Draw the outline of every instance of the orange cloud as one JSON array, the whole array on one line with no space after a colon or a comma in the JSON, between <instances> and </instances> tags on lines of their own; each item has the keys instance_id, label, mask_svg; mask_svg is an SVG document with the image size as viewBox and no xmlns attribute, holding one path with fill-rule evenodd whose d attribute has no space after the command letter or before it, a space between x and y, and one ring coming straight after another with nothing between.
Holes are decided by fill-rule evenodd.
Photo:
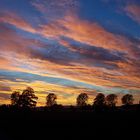
<instances>
[{"instance_id":1,"label":"orange cloud","mask_svg":"<svg viewBox=\"0 0 140 140\"><path fill-rule=\"evenodd\" d=\"M47 72L49 72L53 74L52 76L60 78L70 79L75 81L87 83L92 85L108 87L112 87L110 88L117 87L131 89L139 89L140 87L140 82L139 73L135 71L134 70L132 65L131 67L131 64L122 63L120 62L118 63L119 69L117 70L107 70L104 68L90 67L80 64L76 64L73 66L67 66L56 64L55 65L52 63L48 61L45 61L41 63L39 62L32 62L28 65L37 66L39 67L36 69L40 69L36 72L40 75L44 76L48 76L48 74L44 74L45 70L47 70ZM33 71L32 72L33 74Z\"/></svg>"},{"instance_id":2,"label":"orange cloud","mask_svg":"<svg viewBox=\"0 0 140 140\"><path fill-rule=\"evenodd\" d=\"M134 49L135 47L132 41L129 40L125 37L120 35L116 35L107 31L97 23L92 23L81 19L77 16L68 15L63 18L65 19L58 19L54 21L44 25L40 25L40 28L36 30L33 29L32 26L25 21L21 18L17 16L8 14L10 15L1 17L0 18L1 22L9 23L23 30L28 32L35 33L45 38L50 39L57 40L60 44L69 49L70 52L74 52L83 57L79 57L79 60L74 59L74 60L69 62L69 65L67 60L71 59L66 57L69 54L63 55L69 52L62 52L58 54L58 48L53 48L57 52L53 54L54 56L59 55L65 56L61 61L66 63L59 63L58 61L60 57L56 58L50 58L50 54L46 57L47 53L45 51L45 55L40 53L37 48L39 47L46 48L41 44L34 40L26 39L12 32L11 30L2 28L4 31L0 35L1 46L0 61L1 65L1 69L5 69L15 71L20 71L29 73L33 73L44 76L44 77L50 75L55 77L59 77L72 80L91 84L92 85L108 87L108 89L114 87L132 89L132 90L140 88L139 67L140 65L138 61L135 61L139 58L134 55L135 51ZM124 62L122 59L115 61L101 60L106 63L104 63L99 67L93 64L101 63L101 61L97 60L101 57L93 57L91 60L88 55L96 56L97 53L94 49L92 54L88 54L85 50L87 44L91 47L102 48L112 53L117 52L124 53L128 54L124 56ZM86 44L83 49L79 50L73 47L69 42L61 38L65 37L81 43ZM49 84L49 88L45 90L48 91L53 88L58 93L63 93L63 87L58 86ZM76 91L76 88L72 88L66 87L67 94L72 95L74 92L77 93L81 92L81 89ZM14 89L28 85L28 83L21 82L23 83L18 87L13 82L13 89ZM118 67L115 69L108 69L103 65L111 65ZM30 83L31 86L39 88L41 84L37 83ZM75 96L70 97L66 100L72 100L70 102L74 103ZM41 99L40 103L43 102L45 95L39 95ZM61 95L60 103L67 103L66 102ZM43 83L43 88L48 86ZM31 45L34 48L30 48ZM50 50L50 51L52 55L52 50ZM53 45L49 47L54 47ZM132 49L134 51L132 54ZM53 61L50 60L53 59Z\"/></svg>"},{"instance_id":3,"label":"orange cloud","mask_svg":"<svg viewBox=\"0 0 140 140\"><path fill-rule=\"evenodd\" d=\"M38 35L40 35L48 39L58 40L60 44L64 45L62 41L61 37L66 37L85 44L92 46L100 47L106 49L108 49L110 51L122 51L127 54L128 53L132 55L132 57L136 57L133 55L135 55L133 50L136 50L131 47L134 44L130 40L125 37L120 35L116 35L106 30L101 26L95 22L92 22L94 23L84 20L80 19L77 15L71 15L70 13L64 17L64 19L59 18L59 19L54 20L49 23L44 25L40 24L39 26L40 27L36 29L32 27L29 23L22 18L13 13L6 12L3 14L2 12L0 19L1 22L8 23L15 26L16 27L25 31L37 34ZM71 48L69 49L74 50L73 48L65 42L65 46ZM18 47L21 48L25 48L23 47ZM13 36L11 39L12 40ZM20 45L22 44L17 44Z\"/></svg>"},{"instance_id":4,"label":"orange cloud","mask_svg":"<svg viewBox=\"0 0 140 140\"><path fill-rule=\"evenodd\" d=\"M128 64L124 62L113 62L111 63L116 63L118 65L119 69L115 70L108 70L104 68L102 68L86 66L83 64L73 63L73 65L72 66L62 65L51 62L47 60L41 60L34 58L30 58L25 52L25 55L19 55L15 54L16 58L13 58L12 54L11 56L3 54L3 58L4 59L0 59L0 61L2 65L1 69L16 71L18 71L41 75L45 77L46 76L60 77L61 78L69 79L82 82L87 83L98 86L115 87L119 87L131 89L136 89L140 88L140 84L139 74L137 71L136 65ZM5 55L7 59L5 59Z\"/></svg>"},{"instance_id":5,"label":"orange cloud","mask_svg":"<svg viewBox=\"0 0 140 140\"><path fill-rule=\"evenodd\" d=\"M4 13L0 13L0 22L2 22L10 24L16 26L18 28L28 32L35 33L36 33L36 31L29 23L19 16L16 16L18 15L12 12L2 12Z\"/></svg>"},{"instance_id":6,"label":"orange cloud","mask_svg":"<svg viewBox=\"0 0 140 140\"><path fill-rule=\"evenodd\" d=\"M59 19L52 23L45 25L41 25L40 28L40 33L46 37L49 38L59 39L60 38L63 36L67 37L79 42L87 44L93 46L101 47L107 49L114 51L113 50L123 51L127 52L127 48L126 46L128 42L128 41L125 37L117 35L114 35L114 34L107 31L102 27L96 23L92 23L84 20L79 19L77 16L73 16L69 15L69 16L64 17L64 19Z\"/></svg>"}]
</instances>

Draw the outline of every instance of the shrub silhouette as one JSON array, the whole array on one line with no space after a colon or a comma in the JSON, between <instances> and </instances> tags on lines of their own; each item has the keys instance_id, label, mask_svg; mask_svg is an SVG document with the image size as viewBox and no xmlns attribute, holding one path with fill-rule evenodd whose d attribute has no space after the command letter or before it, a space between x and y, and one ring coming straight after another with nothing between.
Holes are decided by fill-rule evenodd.
<instances>
[{"instance_id":1,"label":"shrub silhouette","mask_svg":"<svg viewBox=\"0 0 140 140\"><path fill-rule=\"evenodd\" d=\"M132 105L134 100L133 95L129 94L127 94L123 96L121 100L122 100L122 104L127 105Z\"/></svg>"},{"instance_id":2,"label":"shrub silhouette","mask_svg":"<svg viewBox=\"0 0 140 140\"><path fill-rule=\"evenodd\" d=\"M53 93L49 93L47 97L46 98L46 105L49 107L56 105L58 103L56 102L57 96Z\"/></svg>"},{"instance_id":3,"label":"shrub silhouette","mask_svg":"<svg viewBox=\"0 0 140 140\"><path fill-rule=\"evenodd\" d=\"M106 105L109 107L115 107L117 102L117 98L118 100L117 95L113 94L110 94L106 96Z\"/></svg>"},{"instance_id":4,"label":"shrub silhouette","mask_svg":"<svg viewBox=\"0 0 140 140\"><path fill-rule=\"evenodd\" d=\"M77 106L86 106L87 104L88 99L88 95L85 93L80 93L82 94L78 95L77 100Z\"/></svg>"},{"instance_id":5,"label":"shrub silhouette","mask_svg":"<svg viewBox=\"0 0 140 140\"><path fill-rule=\"evenodd\" d=\"M30 107L28 108L32 107L35 107L37 103L37 101L35 101L39 98L36 96L35 97L34 90L30 87L28 87L24 90L23 91L21 95L19 92L13 92L11 96L11 104L19 107Z\"/></svg>"}]
</instances>

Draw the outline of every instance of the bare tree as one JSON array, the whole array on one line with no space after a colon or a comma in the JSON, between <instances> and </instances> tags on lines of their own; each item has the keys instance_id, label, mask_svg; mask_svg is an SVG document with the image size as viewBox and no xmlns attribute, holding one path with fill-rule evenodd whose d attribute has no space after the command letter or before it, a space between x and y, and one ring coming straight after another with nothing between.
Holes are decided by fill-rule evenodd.
<instances>
[{"instance_id":1,"label":"bare tree","mask_svg":"<svg viewBox=\"0 0 140 140\"><path fill-rule=\"evenodd\" d=\"M78 95L77 100L77 106L86 106L87 104L88 99L88 95L85 93L80 93L82 94Z\"/></svg>"},{"instance_id":2,"label":"bare tree","mask_svg":"<svg viewBox=\"0 0 140 140\"><path fill-rule=\"evenodd\" d=\"M121 100L122 100L122 104L127 105L132 105L134 100L133 95L129 94L127 94L123 96Z\"/></svg>"},{"instance_id":3,"label":"bare tree","mask_svg":"<svg viewBox=\"0 0 140 140\"><path fill-rule=\"evenodd\" d=\"M56 102L57 96L53 93L49 93L47 97L46 98L46 105L49 107L56 105L58 103Z\"/></svg>"},{"instance_id":4,"label":"bare tree","mask_svg":"<svg viewBox=\"0 0 140 140\"><path fill-rule=\"evenodd\" d=\"M110 107L115 107L117 103L118 97L117 99L117 95L113 94L110 94L106 96L106 105Z\"/></svg>"}]
</instances>

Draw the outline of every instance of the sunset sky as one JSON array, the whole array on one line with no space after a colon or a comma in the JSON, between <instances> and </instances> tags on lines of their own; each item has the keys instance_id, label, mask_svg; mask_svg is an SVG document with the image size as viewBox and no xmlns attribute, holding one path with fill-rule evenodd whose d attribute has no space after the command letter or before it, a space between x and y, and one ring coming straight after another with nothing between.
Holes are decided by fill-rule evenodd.
<instances>
[{"instance_id":1,"label":"sunset sky","mask_svg":"<svg viewBox=\"0 0 140 140\"><path fill-rule=\"evenodd\" d=\"M66 105L74 104L78 94L84 92L88 94L90 98L89 103L91 103L93 98L100 92L106 94L115 93L120 97L125 94L130 93L134 95L136 104L140 99L140 0L0 0L0 104L10 103L9 97L13 90L21 91L28 86L32 87L39 98L38 101L38 106L45 104L46 95L50 92L56 94L58 98L57 102Z\"/></svg>"}]
</instances>

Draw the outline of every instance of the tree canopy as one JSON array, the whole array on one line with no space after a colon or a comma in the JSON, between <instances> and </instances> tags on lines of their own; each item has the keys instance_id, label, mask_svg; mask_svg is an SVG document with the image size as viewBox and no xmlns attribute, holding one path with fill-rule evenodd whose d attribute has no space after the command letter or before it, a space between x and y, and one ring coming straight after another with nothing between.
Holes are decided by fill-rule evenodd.
<instances>
[{"instance_id":1,"label":"tree canopy","mask_svg":"<svg viewBox=\"0 0 140 140\"><path fill-rule=\"evenodd\" d=\"M122 104L127 105L132 105L134 100L133 95L129 94L127 94L123 96L121 100L122 100Z\"/></svg>"},{"instance_id":2,"label":"tree canopy","mask_svg":"<svg viewBox=\"0 0 140 140\"><path fill-rule=\"evenodd\" d=\"M46 104L48 107L56 105L58 103L56 102L57 96L53 93L49 93L47 97L46 98Z\"/></svg>"},{"instance_id":3,"label":"tree canopy","mask_svg":"<svg viewBox=\"0 0 140 140\"><path fill-rule=\"evenodd\" d=\"M78 95L77 100L77 106L86 106L87 104L88 99L88 95L85 93L80 93L82 94Z\"/></svg>"},{"instance_id":4,"label":"tree canopy","mask_svg":"<svg viewBox=\"0 0 140 140\"><path fill-rule=\"evenodd\" d=\"M99 93L99 95L98 93L94 100L94 104L93 102L94 106L104 106L105 104L105 95L103 93Z\"/></svg>"},{"instance_id":5,"label":"tree canopy","mask_svg":"<svg viewBox=\"0 0 140 140\"><path fill-rule=\"evenodd\" d=\"M36 106L38 97L34 94L34 90L30 87L28 87L24 90L23 91L21 95L20 93L15 91L15 92L12 93L11 98L11 104L19 107L35 107Z\"/></svg>"},{"instance_id":6,"label":"tree canopy","mask_svg":"<svg viewBox=\"0 0 140 140\"><path fill-rule=\"evenodd\" d=\"M113 94L110 94L106 96L106 105L110 107L115 107L117 103L118 97L117 99L117 95Z\"/></svg>"},{"instance_id":7,"label":"tree canopy","mask_svg":"<svg viewBox=\"0 0 140 140\"><path fill-rule=\"evenodd\" d=\"M16 91L14 91L11 95L11 104L17 106L19 105L20 92Z\"/></svg>"}]
</instances>

